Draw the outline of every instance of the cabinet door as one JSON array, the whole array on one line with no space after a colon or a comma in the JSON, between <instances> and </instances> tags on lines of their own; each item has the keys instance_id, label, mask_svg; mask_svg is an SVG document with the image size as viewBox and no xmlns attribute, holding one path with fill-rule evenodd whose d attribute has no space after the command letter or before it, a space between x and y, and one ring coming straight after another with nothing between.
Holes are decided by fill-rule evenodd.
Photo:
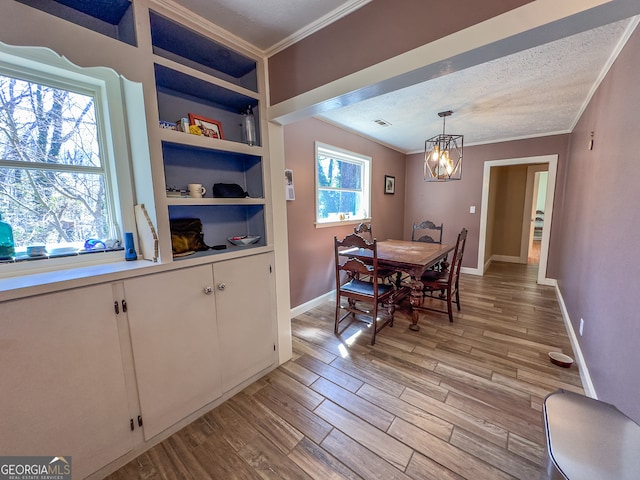
<instances>
[{"instance_id":1,"label":"cabinet door","mask_svg":"<svg viewBox=\"0 0 640 480\"><path fill-rule=\"evenodd\" d=\"M227 391L253 375L268 367L277 361L275 336L274 285L271 254L262 254L222 262L214 264L214 274L216 285L216 306L222 358L226 361L222 374L223 390Z\"/></svg>"},{"instance_id":2,"label":"cabinet door","mask_svg":"<svg viewBox=\"0 0 640 480\"><path fill-rule=\"evenodd\" d=\"M0 451L4 455L72 456L73 478L82 478L132 449L133 441L129 425L129 416L118 331L113 306L111 285L99 285L57 293L0 303L0 383L2 390L0 397Z\"/></svg>"},{"instance_id":3,"label":"cabinet door","mask_svg":"<svg viewBox=\"0 0 640 480\"><path fill-rule=\"evenodd\" d=\"M202 266L125 280L125 291L138 389L146 439L151 438L221 395L218 343L214 295L204 290L213 286L211 266Z\"/></svg>"}]
</instances>

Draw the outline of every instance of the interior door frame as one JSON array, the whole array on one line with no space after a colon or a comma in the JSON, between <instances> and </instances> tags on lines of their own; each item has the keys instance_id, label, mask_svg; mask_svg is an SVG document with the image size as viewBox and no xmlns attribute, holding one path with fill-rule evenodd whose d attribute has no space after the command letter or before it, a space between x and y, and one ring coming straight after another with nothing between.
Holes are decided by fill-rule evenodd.
<instances>
[{"instance_id":1,"label":"interior door frame","mask_svg":"<svg viewBox=\"0 0 640 480\"><path fill-rule=\"evenodd\" d=\"M520 262L524 264L528 263L528 255L531 250L534 232L535 213L536 201L538 197L539 183L539 175L543 172L547 172L548 167L547 163L542 165L532 165L527 168L527 178L524 209L523 214L523 225L521 243Z\"/></svg>"},{"instance_id":2,"label":"interior door frame","mask_svg":"<svg viewBox=\"0 0 640 480\"><path fill-rule=\"evenodd\" d=\"M557 170L558 154L487 161L484 164L482 196L478 254L478 274L483 275L486 268L485 258L487 219L491 171L492 167L516 165L543 164L548 164L548 178L545 205L545 215L543 223L543 231L537 284L554 285L556 281L546 276L550 235L550 227L552 219Z\"/></svg>"}]
</instances>

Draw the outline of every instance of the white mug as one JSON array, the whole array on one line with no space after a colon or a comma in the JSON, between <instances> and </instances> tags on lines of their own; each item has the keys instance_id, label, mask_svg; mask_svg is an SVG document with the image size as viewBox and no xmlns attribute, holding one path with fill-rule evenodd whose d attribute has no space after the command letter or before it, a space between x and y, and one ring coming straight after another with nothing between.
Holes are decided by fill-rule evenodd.
<instances>
[{"instance_id":1,"label":"white mug","mask_svg":"<svg viewBox=\"0 0 640 480\"><path fill-rule=\"evenodd\" d=\"M206 188L201 184L188 184L188 187L189 195L194 198L202 198L206 193Z\"/></svg>"}]
</instances>

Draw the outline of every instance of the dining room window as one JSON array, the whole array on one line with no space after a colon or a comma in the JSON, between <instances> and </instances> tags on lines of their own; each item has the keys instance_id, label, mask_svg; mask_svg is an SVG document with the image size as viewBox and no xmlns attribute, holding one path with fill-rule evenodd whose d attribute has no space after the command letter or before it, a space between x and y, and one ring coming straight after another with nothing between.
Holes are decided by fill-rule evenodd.
<instances>
[{"instance_id":1,"label":"dining room window","mask_svg":"<svg viewBox=\"0 0 640 480\"><path fill-rule=\"evenodd\" d=\"M315 143L316 162L316 225L326 226L338 223L360 221L370 218L370 212L371 157L349 151L318 142Z\"/></svg>"}]
</instances>

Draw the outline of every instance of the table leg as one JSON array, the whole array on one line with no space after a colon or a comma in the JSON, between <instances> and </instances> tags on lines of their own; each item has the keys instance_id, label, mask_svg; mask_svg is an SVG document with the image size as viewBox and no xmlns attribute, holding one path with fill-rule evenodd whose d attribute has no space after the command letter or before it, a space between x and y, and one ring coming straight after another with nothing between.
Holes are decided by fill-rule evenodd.
<instances>
[{"instance_id":1,"label":"table leg","mask_svg":"<svg viewBox=\"0 0 640 480\"><path fill-rule=\"evenodd\" d=\"M410 301L412 316L412 324L408 327L413 331L419 331L420 327L417 325L419 317L419 313L418 308L422 306L423 302L423 286L422 280L414 278L412 281L411 288Z\"/></svg>"}]
</instances>

